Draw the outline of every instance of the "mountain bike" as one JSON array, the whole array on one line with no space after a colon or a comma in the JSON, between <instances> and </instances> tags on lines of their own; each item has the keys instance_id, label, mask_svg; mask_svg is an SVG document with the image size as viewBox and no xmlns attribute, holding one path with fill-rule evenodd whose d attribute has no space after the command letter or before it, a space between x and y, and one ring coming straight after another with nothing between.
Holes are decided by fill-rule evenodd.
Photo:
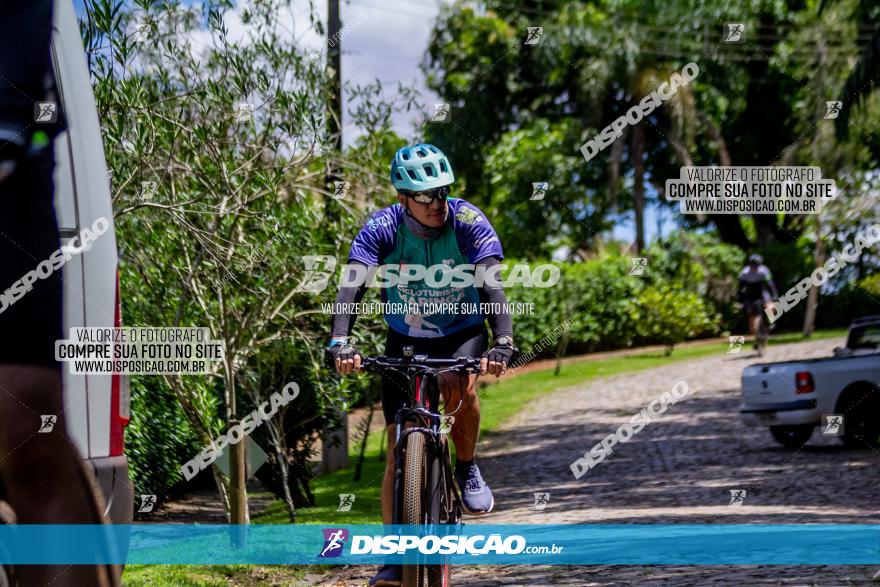
<instances>
[{"instance_id":1,"label":"mountain bike","mask_svg":"<svg viewBox=\"0 0 880 587\"><path fill-rule=\"evenodd\" d=\"M396 371L405 375L408 381L408 401L395 415L396 432L395 471L393 486L393 524L420 525L457 525L461 523L462 512L461 497L454 482L450 453L442 418L456 413L461 407L461 398L454 410L448 412L446 405L441 406L439 376L447 371L463 376L459 379L464 387L464 375L480 373L480 359L466 357L447 359L429 358L425 355L414 355L413 346L403 347L403 358L363 357L362 370L377 373ZM429 564L421 557L417 565L403 565L403 587L448 587L451 583L451 567L448 557L442 557L440 564Z\"/></svg>"}]
</instances>

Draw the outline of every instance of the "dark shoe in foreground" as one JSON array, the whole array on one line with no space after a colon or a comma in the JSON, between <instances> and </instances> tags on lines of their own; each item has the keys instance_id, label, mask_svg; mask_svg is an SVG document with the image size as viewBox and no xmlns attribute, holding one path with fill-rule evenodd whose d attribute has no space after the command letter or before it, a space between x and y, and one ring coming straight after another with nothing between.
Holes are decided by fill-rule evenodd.
<instances>
[{"instance_id":1,"label":"dark shoe in foreground","mask_svg":"<svg viewBox=\"0 0 880 587\"><path fill-rule=\"evenodd\" d=\"M455 472L455 479L461 494L463 508L466 513L473 515L485 514L490 512L494 506L494 499L491 490L482 478L478 467L475 463L471 463L468 467L461 469L457 468Z\"/></svg>"},{"instance_id":2,"label":"dark shoe in foreground","mask_svg":"<svg viewBox=\"0 0 880 587\"><path fill-rule=\"evenodd\" d=\"M387 565L382 566L375 576L369 581L369 587L400 587L402 580L402 566L386 564Z\"/></svg>"}]
</instances>

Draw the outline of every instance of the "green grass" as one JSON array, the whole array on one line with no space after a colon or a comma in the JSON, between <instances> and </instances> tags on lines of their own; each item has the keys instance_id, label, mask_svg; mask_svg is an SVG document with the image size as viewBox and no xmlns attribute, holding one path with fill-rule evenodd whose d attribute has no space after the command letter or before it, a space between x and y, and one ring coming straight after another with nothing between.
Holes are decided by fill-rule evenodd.
<instances>
[{"instance_id":1,"label":"green grass","mask_svg":"<svg viewBox=\"0 0 880 587\"><path fill-rule=\"evenodd\" d=\"M483 439L498 429L499 425L525 407L526 403L554 390L583 383L596 378L624 373L636 372L680 361L727 353L728 342L712 342L676 348L669 358L661 352L645 352L623 357L583 360L563 365L559 376L553 376L553 368L534 371L492 383L480 389L481 416L480 433ZM311 483L317 506L298 510L298 522L320 524L358 524L381 523L379 492L385 462L378 462L380 433L369 435L363 472L360 482L353 482L353 465L357 459L358 446L350 446L350 467L316 479ZM288 523L283 503L279 502L258 519L259 523ZM798 332L771 336L770 343L774 345L798 342L805 340ZM353 493L357 496L351 512L337 512L340 493ZM810 339L817 340L845 336L846 329L818 331ZM741 352L751 353L751 345L747 343ZM373 418L382 418L382 414L377 411Z\"/></svg>"},{"instance_id":2,"label":"green grass","mask_svg":"<svg viewBox=\"0 0 880 587\"><path fill-rule=\"evenodd\" d=\"M726 353L728 343L712 342L677 348L669 358L661 352L645 352L623 357L581 360L563 365L559 376L554 376L552 367L501 380L481 388L478 392L481 404L481 436L491 435L500 425L541 395L569 386L582 384L595 378L625 373L632 373L681 361ZM360 446L351 446L350 467L315 479L311 484L317 506L298 510L296 522L312 524L368 524L381 522L379 495L384 463L378 460L381 433L369 435L361 479L356 482L351 479ZM286 585L310 571L307 567L234 565L218 566L151 566L135 565L126 567L124 585L132 587L208 587L236 585ZM283 524L288 523L285 503L279 500L253 519L254 523ZM351 512L337 512L339 493L354 493L356 497ZM805 340L798 332L771 336L770 345L786 344ZM817 331L810 339L817 340L846 336L846 329ZM748 341L741 352L750 353L751 347ZM381 412L376 411L373 418L382 418Z\"/></svg>"},{"instance_id":3,"label":"green grass","mask_svg":"<svg viewBox=\"0 0 880 587\"><path fill-rule=\"evenodd\" d=\"M492 434L500 424L523 408L525 403L545 393L569 386L580 384L595 378L659 367L675 362L726 353L729 344L725 342L694 345L678 348L668 357L661 352L646 352L627 356L598 359L588 359L563 365L559 375L554 376L552 368L528 373L490 385L479 392L481 404L481 435ZM799 333L787 333L782 335L771 337L770 343L775 345L806 341ZM816 332L810 340L817 340L845 336L846 329ZM742 352L751 352L750 344L743 347Z\"/></svg>"},{"instance_id":4,"label":"green grass","mask_svg":"<svg viewBox=\"0 0 880 587\"><path fill-rule=\"evenodd\" d=\"M839 337L844 339L849 330L845 329L832 329L817 331L808 339L803 337L799 332L785 333L778 335L771 335L768 342L771 345L792 343L795 342L802 342L808 340L820 340Z\"/></svg>"},{"instance_id":5,"label":"green grass","mask_svg":"<svg viewBox=\"0 0 880 587\"><path fill-rule=\"evenodd\" d=\"M201 566L175 565L130 565L125 568L123 583L125 587L220 587L261 585L262 586L290 586L295 579L300 579L310 571L308 567L248 565L223 565Z\"/></svg>"}]
</instances>

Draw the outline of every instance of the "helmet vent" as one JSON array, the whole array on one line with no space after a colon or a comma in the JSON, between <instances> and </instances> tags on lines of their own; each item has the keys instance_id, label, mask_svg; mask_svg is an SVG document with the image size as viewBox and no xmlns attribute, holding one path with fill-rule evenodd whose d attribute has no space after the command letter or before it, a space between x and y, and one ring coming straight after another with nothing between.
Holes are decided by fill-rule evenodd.
<instances>
[{"instance_id":1,"label":"helmet vent","mask_svg":"<svg viewBox=\"0 0 880 587\"><path fill-rule=\"evenodd\" d=\"M404 179L398 170L395 174L396 179L401 181Z\"/></svg>"},{"instance_id":2,"label":"helmet vent","mask_svg":"<svg viewBox=\"0 0 880 587\"><path fill-rule=\"evenodd\" d=\"M404 152L403 151L402 156L404 160L408 160L410 159L410 155L409 152Z\"/></svg>"},{"instance_id":3,"label":"helmet vent","mask_svg":"<svg viewBox=\"0 0 880 587\"><path fill-rule=\"evenodd\" d=\"M434 171L432 166L426 163L423 167L427 176L430 177L434 177Z\"/></svg>"},{"instance_id":4,"label":"helmet vent","mask_svg":"<svg viewBox=\"0 0 880 587\"><path fill-rule=\"evenodd\" d=\"M441 161L440 164L440 168L441 172L445 173L449 173L448 172L447 166L445 161Z\"/></svg>"},{"instance_id":5,"label":"helmet vent","mask_svg":"<svg viewBox=\"0 0 880 587\"><path fill-rule=\"evenodd\" d=\"M416 152L417 155L421 158L427 157L427 152L423 149L418 149Z\"/></svg>"},{"instance_id":6,"label":"helmet vent","mask_svg":"<svg viewBox=\"0 0 880 587\"><path fill-rule=\"evenodd\" d=\"M410 178L414 180L418 180L418 178L413 170L410 169L406 169L407 172Z\"/></svg>"}]
</instances>

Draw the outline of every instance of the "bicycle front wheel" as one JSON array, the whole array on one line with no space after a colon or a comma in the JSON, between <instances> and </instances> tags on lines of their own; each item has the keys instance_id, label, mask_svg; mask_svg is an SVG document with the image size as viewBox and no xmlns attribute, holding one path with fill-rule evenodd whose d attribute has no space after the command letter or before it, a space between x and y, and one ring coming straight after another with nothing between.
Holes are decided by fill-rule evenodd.
<instances>
[{"instance_id":1,"label":"bicycle front wheel","mask_svg":"<svg viewBox=\"0 0 880 587\"><path fill-rule=\"evenodd\" d=\"M425 437L422 433L416 432L407 435L405 453L403 477L403 503L402 520L405 525L422 525L425 521L425 491L427 484L427 473L425 449ZM427 582L427 567L423 565L403 565L402 587L423 587Z\"/></svg>"},{"instance_id":2,"label":"bicycle front wheel","mask_svg":"<svg viewBox=\"0 0 880 587\"><path fill-rule=\"evenodd\" d=\"M449 458L445 440L443 440L436 454L431 455L429 473L427 481L429 513L427 522L433 526L454 523L453 506L452 479L447 477L446 473L448 468L444 466ZM428 587L449 587L451 583L451 570L450 557L444 555L439 564L427 566L427 581ZM438 534L441 529L437 528Z\"/></svg>"}]
</instances>

